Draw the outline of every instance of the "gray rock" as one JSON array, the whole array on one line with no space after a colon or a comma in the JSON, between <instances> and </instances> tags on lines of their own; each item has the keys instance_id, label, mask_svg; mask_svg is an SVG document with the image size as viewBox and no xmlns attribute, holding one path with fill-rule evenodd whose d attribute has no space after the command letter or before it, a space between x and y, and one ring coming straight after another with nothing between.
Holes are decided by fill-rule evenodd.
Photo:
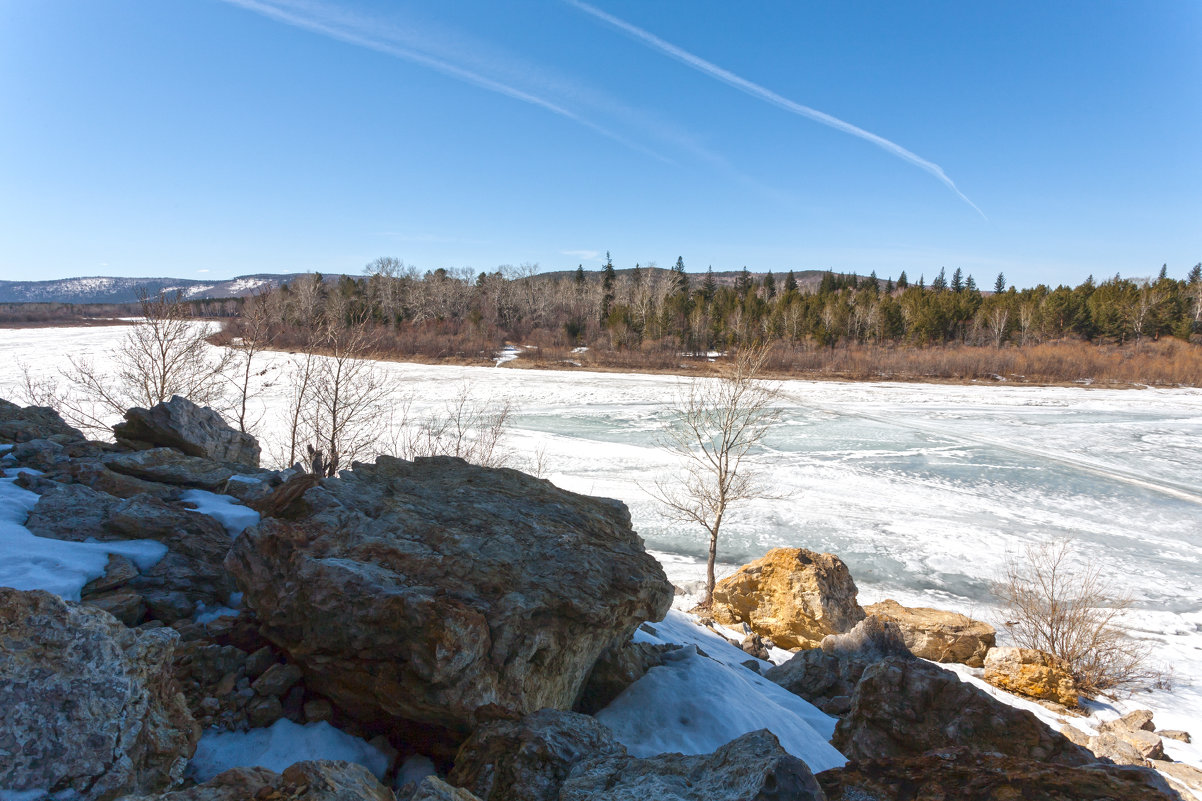
<instances>
[{"instance_id":1,"label":"gray rock","mask_svg":"<svg viewBox=\"0 0 1202 801\"><path fill-rule=\"evenodd\" d=\"M574 766L583 760L605 755L626 756L625 748L615 741L610 730L591 717L570 712L545 709L519 720L500 720L482 724L460 748L448 780L454 785L465 788L484 801L557 801L560 788Z\"/></svg>"},{"instance_id":2,"label":"gray rock","mask_svg":"<svg viewBox=\"0 0 1202 801\"><path fill-rule=\"evenodd\" d=\"M826 797L805 763L784 751L771 731L759 730L741 736L708 755L692 756L668 754L642 759L619 755L602 756L577 764L560 790L559 801L723 801L825 801Z\"/></svg>"},{"instance_id":3,"label":"gray rock","mask_svg":"<svg viewBox=\"0 0 1202 801\"><path fill-rule=\"evenodd\" d=\"M257 694L267 696L282 697L302 678L301 670L294 665L277 663L271 666L257 679L251 685Z\"/></svg>"},{"instance_id":4,"label":"gray rock","mask_svg":"<svg viewBox=\"0 0 1202 801\"><path fill-rule=\"evenodd\" d=\"M409 801L480 801L476 796L464 789L451 786L435 776L426 776L417 787Z\"/></svg>"},{"instance_id":5,"label":"gray rock","mask_svg":"<svg viewBox=\"0 0 1202 801\"><path fill-rule=\"evenodd\" d=\"M248 702L246 708L249 724L253 728L262 728L270 726L282 717L284 712L280 699L274 696L264 697L260 696L252 699Z\"/></svg>"},{"instance_id":6,"label":"gray rock","mask_svg":"<svg viewBox=\"0 0 1202 801\"><path fill-rule=\"evenodd\" d=\"M262 632L304 670L307 688L331 699L341 710L365 722L420 724L449 745L458 745L479 722L476 711L487 706L520 716L545 707L570 709L600 653L615 642L628 640L641 621L664 616L673 594L662 569L630 527L629 513L621 503L572 494L514 470L478 468L458 459L439 457L409 462L383 457L374 465L358 464L304 493L313 514L295 522L267 518L237 537L226 563L262 624Z\"/></svg>"},{"instance_id":7,"label":"gray rock","mask_svg":"<svg viewBox=\"0 0 1202 801\"><path fill-rule=\"evenodd\" d=\"M394 801L393 794L376 779L366 768L351 762L321 760L297 762L279 774L263 768L237 768L227 771L204 783L184 790L151 796L128 797L122 801L248 801L252 799L269 799L273 801Z\"/></svg>"},{"instance_id":8,"label":"gray rock","mask_svg":"<svg viewBox=\"0 0 1202 801\"><path fill-rule=\"evenodd\" d=\"M238 431L228 425L219 413L210 408L199 406L180 396L174 396L168 401L147 409L136 407L125 412L125 421L112 427L119 443L138 448L170 447L192 456L254 468L259 466L260 446L253 436Z\"/></svg>"},{"instance_id":9,"label":"gray rock","mask_svg":"<svg viewBox=\"0 0 1202 801\"><path fill-rule=\"evenodd\" d=\"M916 757L930 750L963 746L972 750L1068 765L1082 765L1095 761L1093 755L1043 724L1032 713L1003 704L951 672L926 661L892 657L865 668L853 695L850 712L838 722L831 744L851 760Z\"/></svg>"},{"instance_id":10,"label":"gray rock","mask_svg":"<svg viewBox=\"0 0 1202 801\"><path fill-rule=\"evenodd\" d=\"M662 663L664 653L678 648L673 644L656 644L625 642L606 649L597 660L574 708L577 712L592 715L609 705L622 691L646 674L649 669Z\"/></svg>"},{"instance_id":11,"label":"gray rock","mask_svg":"<svg viewBox=\"0 0 1202 801\"><path fill-rule=\"evenodd\" d=\"M188 455L171 448L153 448L153 449L113 454L102 457L103 464L112 471L146 481L176 486L214 491L222 490L235 472L225 465L205 458Z\"/></svg>"},{"instance_id":12,"label":"gray rock","mask_svg":"<svg viewBox=\"0 0 1202 801\"><path fill-rule=\"evenodd\" d=\"M0 754L0 787L12 791L40 789L103 801L131 793L158 792L179 782L200 734L187 708L170 667L178 635L169 629L134 630L125 627L105 612L68 602L43 591L24 592L0 587Z\"/></svg>"},{"instance_id":13,"label":"gray rock","mask_svg":"<svg viewBox=\"0 0 1202 801\"><path fill-rule=\"evenodd\" d=\"M68 442L84 441L85 437L81 432L65 423L56 411L48 407L22 407L0 398L0 443L19 443L39 439L48 439L62 444Z\"/></svg>"}]
</instances>

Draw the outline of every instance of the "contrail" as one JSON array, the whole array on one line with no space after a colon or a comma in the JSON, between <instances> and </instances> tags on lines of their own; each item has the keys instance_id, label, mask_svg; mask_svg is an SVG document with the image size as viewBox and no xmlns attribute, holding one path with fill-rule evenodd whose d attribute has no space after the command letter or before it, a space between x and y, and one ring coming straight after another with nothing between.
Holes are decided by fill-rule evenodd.
<instances>
[{"instance_id":1,"label":"contrail","mask_svg":"<svg viewBox=\"0 0 1202 801\"><path fill-rule=\"evenodd\" d=\"M617 28L637 40L697 70L721 81L747 94L814 121L865 140L931 174L943 183L984 218L989 219L964 193L960 191L939 165L927 160L891 141L823 112L795 102L684 50L642 29L603 11L581 0L563 0L569 4L594 17Z\"/></svg>"},{"instance_id":2,"label":"contrail","mask_svg":"<svg viewBox=\"0 0 1202 801\"><path fill-rule=\"evenodd\" d=\"M453 78L540 108L570 120L631 149L665 162L672 163L670 159L629 140L556 103L433 56L378 38L364 30L365 26L345 17L327 22L266 0L219 0L226 3L299 28L349 44L369 49L421 65ZM303 8L311 14L322 11L330 18L330 10L307 3ZM291 4L294 10L297 4Z\"/></svg>"}]
</instances>

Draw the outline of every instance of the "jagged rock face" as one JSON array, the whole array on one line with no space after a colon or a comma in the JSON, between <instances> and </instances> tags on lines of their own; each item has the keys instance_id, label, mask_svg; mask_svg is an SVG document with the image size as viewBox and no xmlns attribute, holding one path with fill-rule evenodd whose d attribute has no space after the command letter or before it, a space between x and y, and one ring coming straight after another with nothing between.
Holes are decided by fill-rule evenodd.
<instances>
[{"instance_id":1,"label":"jagged rock face","mask_svg":"<svg viewBox=\"0 0 1202 801\"><path fill-rule=\"evenodd\" d=\"M539 711L520 720L498 720L481 725L462 746L455 758L454 768L447 778L450 783L468 790L483 801L558 801L560 788L575 765L584 760L607 755L625 757L626 749L617 742L609 729L590 716L548 709Z\"/></svg>"},{"instance_id":2,"label":"jagged rock face","mask_svg":"<svg viewBox=\"0 0 1202 801\"><path fill-rule=\"evenodd\" d=\"M74 791L82 799L106 801L129 793L158 792L179 782L200 734L172 675L171 662L178 635L168 629L130 630L104 612L66 602L51 593L0 588L0 754L0 787L13 791L41 789L54 793Z\"/></svg>"},{"instance_id":3,"label":"jagged rock face","mask_svg":"<svg viewBox=\"0 0 1202 801\"><path fill-rule=\"evenodd\" d=\"M768 670L765 677L813 704L829 714L842 715L849 711L853 693L864 672L870 665L889 657L912 659L896 623L870 614L846 634L826 636L820 648L799 651L789 661Z\"/></svg>"},{"instance_id":4,"label":"jagged rock face","mask_svg":"<svg viewBox=\"0 0 1202 801\"><path fill-rule=\"evenodd\" d=\"M1076 707L1078 703L1078 690L1066 667L1054 656L1038 650L1013 647L996 647L989 650L984 662L984 680L995 686L1013 693L1036 699L1053 701L1068 707Z\"/></svg>"},{"instance_id":5,"label":"jagged rock face","mask_svg":"<svg viewBox=\"0 0 1202 801\"><path fill-rule=\"evenodd\" d=\"M126 610L137 610L144 602L156 617L168 623L191 615L200 601L211 607L223 604L235 587L222 562L231 544L227 531L210 516L171 505L146 494L123 500L76 483L47 488L31 511L25 527L38 536L72 541L150 539L166 544L168 552L158 563L144 571L124 576L133 565L121 565L123 578L119 580L106 572L106 581L89 587L84 600L98 600L128 623Z\"/></svg>"},{"instance_id":6,"label":"jagged rock face","mask_svg":"<svg viewBox=\"0 0 1202 801\"><path fill-rule=\"evenodd\" d=\"M672 644L657 644L626 642L612 646L603 652L593 668L574 710L587 715L595 714L607 706L629 686L640 679L650 669L663 663L663 657L666 652L676 650L679 646Z\"/></svg>"},{"instance_id":7,"label":"jagged rock face","mask_svg":"<svg viewBox=\"0 0 1202 801\"><path fill-rule=\"evenodd\" d=\"M183 790L156 795L130 797L122 801L247 801L251 799L268 799L272 801L394 801L393 793L379 783L368 770L357 764L343 761L319 760L297 762L279 774L263 768L252 767L231 769L200 785Z\"/></svg>"},{"instance_id":8,"label":"jagged rock face","mask_svg":"<svg viewBox=\"0 0 1202 801\"><path fill-rule=\"evenodd\" d=\"M261 447L253 436L235 430L226 423L218 412L206 407L201 407L181 396L174 396L169 401L160 403L149 409L134 407L125 412L125 421L112 427L118 443L139 449L158 447L170 447L192 456L203 457L211 460L258 468Z\"/></svg>"},{"instance_id":9,"label":"jagged rock face","mask_svg":"<svg viewBox=\"0 0 1202 801\"><path fill-rule=\"evenodd\" d=\"M979 753L967 748L953 748L904 759L876 759L850 762L845 767L821 772L817 778L830 801L895 801L902 798L918 801L942 801L946 799L971 799L975 801L1015 801L1019 799L1038 799L1042 801L1166 801L1173 798L1165 781L1152 770L1098 764L1072 767L995 754Z\"/></svg>"},{"instance_id":10,"label":"jagged rock face","mask_svg":"<svg viewBox=\"0 0 1202 801\"><path fill-rule=\"evenodd\" d=\"M138 451L114 454L103 457L102 461L107 468L120 474L150 482L215 491L222 490L235 472L224 465L206 458L188 455L172 448L161 447Z\"/></svg>"},{"instance_id":11,"label":"jagged rock face","mask_svg":"<svg viewBox=\"0 0 1202 801\"><path fill-rule=\"evenodd\" d=\"M60 445L85 440L84 434L65 423L56 411L48 407L22 407L0 398L0 442L11 443L22 443L40 439L52 441Z\"/></svg>"},{"instance_id":12,"label":"jagged rock face","mask_svg":"<svg viewBox=\"0 0 1202 801\"><path fill-rule=\"evenodd\" d=\"M672 586L630 526L628 510L621 503L572 494L513 470L480 468L446 456L407 462L383 457L374 465L359 464L304 494L313 514L297 522L269 519L239 536L225 563L263 624L263 634L290 654L305 672L307 685L360 719L386 722L400 720L436 727L451 742L460 742L478 724L477 710L485 706L521 715L543 708L571 708L598 655L612 643L627 640L641 621L661 619L671 604Z\"/></svg>"},{"instance_id":13,"label":"jagged rock face","mask_svg":"<svg viewBox=\"0 0 1202 801\"><path fill-rule=\"evenodd\" d=\"M561 787L559 801L648 801L654 799L691 801L825 801L825 796L806 764L785 751L771 732L761 730L745 734L708 755L692 756L669 754L641 759L620 755L603 756L579 763Z\"/></svg>"},{"instance_id":14,"label":"jagged rock face","mask_svg":"<svg viewBox=\"0 0 1202 801\"><path fill-rule=\"evenodd\" d=\"M846 632L866 616L856 601L857 589L845 564L836 556L802 549L780 548L771 551L760 559L746 565L716 585L711 613L715 620L726 625L748 624L756 634L772 639L779 648L817 648L826 635Z\"/></svg>"},{"instance_id":15,"label":"jagged rock face","mask_svg":"<svg viewBox=\"0 0 1202 801\"><path fill-rule=\"evenodd\" d=\"M878 615L892 620L899 626L907 646L916 656L938 662L961 663L978 668L983 666L986 653L996 644L996 630L988 624L957 613L922 607L908 608L890 599L865 607L865 613Z\"/></svg>"},{"instance_id":16,"label":"jagged rock face","mask_svg":"<svg viewBox=\"0 0 1202 801\"><path fill-rule=\"evenodd\" d=\"M1093 755L1048 728L1030 712L1005 705L950 672L923 660L890 658L869 666L863 673L852 698L850 712L838 722L831 744L851 760L918 756L930 750L963 746L975 751L988 752L1067 765L1081 765L1094 761Z\"/></svg>"}]
</instances>

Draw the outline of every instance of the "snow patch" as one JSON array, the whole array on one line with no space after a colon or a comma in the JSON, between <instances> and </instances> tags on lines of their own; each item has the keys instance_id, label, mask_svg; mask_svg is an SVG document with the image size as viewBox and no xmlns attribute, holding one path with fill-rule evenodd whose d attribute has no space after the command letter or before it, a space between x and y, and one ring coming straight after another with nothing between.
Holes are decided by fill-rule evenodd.
<instances>
[{"instance_id":1,"label":"snow patch","mask_svg":"<svg viewBox=\"0 0 1202 801\"><path fill-rule=\"evenodd\" d=\"M231 537L235 537L247 528L261 522L259 513L239 503L230 496L217 494L202 490L195 489L186 491L180 495L180 500L193 506L196 511L214 518L224 526Z\"/></svg>"},{"instance_id":2,"label":"snow patch","mask_svg":"<svg viewBox=\"0 0 1202 801\"><path fill-rule=\"evenodd\" d=\"M238 767L262 767L280 773L297 762L312 760L344 760L362 765L378 778L382 778L389 768L391 757L383 748L346 733L325 722L300 725L284 718L269 727L237 732L209 728L203 734L187 770L199 782L208 781L223 771Z\"/></svg>"}]
</instances>

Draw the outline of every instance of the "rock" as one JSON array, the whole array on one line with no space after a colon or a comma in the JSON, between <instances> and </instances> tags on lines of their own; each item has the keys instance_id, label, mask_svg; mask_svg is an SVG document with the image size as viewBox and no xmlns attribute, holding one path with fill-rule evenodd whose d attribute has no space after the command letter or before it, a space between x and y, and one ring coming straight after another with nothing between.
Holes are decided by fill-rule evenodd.
<instances>
[{"instance_id":1,"label":"rock","mask_svg":"<svg viewBox=\"0 0 1202 801\"><path fill-rule=\"evenodd\" d=\"M477 796L464 789L451 786L436 776L431 775L424 778L410 797L410 801L480 801Z\"/></svg>"},{"instance_id":2,"label":"rock","mask_svg":"<svg viewBox=\"0 0 1202 801\"><path fill-rule=\"evenodd\" d=\"M1113 731L1114 735L1134 748L1143 760L1155 759L1165 759L1162 738L1151 731L1138 730L1123 730Z\"/></svg>"},{"instance_id":3,"label":"rock","mask_svg":"<svg viewBox=\"0 0 1202 801\"><path fill-rule=\"evenodd\" d=\"M52 470L60 464L70 460L66 450L61 444L51 440L43 439L36 439L16 444L8 453L18 464L44 472Z\"/></svg>"},{"instance_id":4,"label":"rock","mask_svg":"<svg viewBox=\"0 0 1202 801\"><path fill-rule=\"evenodd\" d=\"M168 552L157 564L127 580L125 586L142 597L153 615L169 624L191 616L198 601L210 606L223 605L235 586L222 563L232 541L221 524L207 515L177 507L151 496L141 495L125 500L77 484L60 486L43 493L31 511L25 526L35 535L69 541L151 539L167 546Z\"/></svg>"},{"instance_id":5,"label":"rock","mask_svg":"<svg viewBox=\"0 0 1202 801\"><path fill-rule=\"evenodd\" d=\"M576 495L514 470L478 468L449 456L405 461L383 457L374 465L359 464L305 493L314 514L297 523L269 518L241 533L225 561L262 623L262 632L304 670L307 689L330 698L343 711L364 722L398 726L405 721L425 726L448 745L460 743L480 721L477 710L488 705L520 716L545 707L565 709L573 706L598 656L613 643L627 641L640 622L664 617L673 594L662 569L630 527L628 511L622 503Z\"/></svg>"},{"instance_id":6,"label":"rock","mask_svg":"<svg viewBox=\"0 0 1202 801\"><path fill-rule=\"evenodd\" d=\"M1188 764L1163 760L1154 760L1151 765L1167 779L1170 785L1181 793L1186 800L1192 797L1202 800L1202 770Z\"/></svg>"},{"instance_id":7,"label":"rock","mask_svg":"<svg viewBox=\"0 0 1202 801\"><path fill-rule=\"evenodd\" d=\"M1152 732L1156 730L1153 720L1153 714L1150 710L1142 709L1136 709L1116 719L1102 722L1098 727L1098 732L1143 731Z\"/></svg>"},{"instance_id":8,"label":"rock","mask_svg":"<svg viewBox=\"0 0 1202 801\"><path fill-rule=\"evenodd\" d=\"M926 661L892 657L866 667L853 695L851 710L837 725L831 743L849 759L900 758L920 755L930 750L964 746L973 750L1076 766L1094 761L1093 756L1043 724L1032 713L1003 704L955 674Z\"/></svg>"},{"instance_id":9,"label":"rock","mask_svg":"<svg viewBox=\"0 0 1202 801\"><path fill-rule=\"evenodd\" d=\"M158 792L179 782L200 735L170 670L177 634L169 629L135 630L126 628L105 612L64 601L51 593L0 588L0 752L0 786L8 791L41 790L103 801L130 793Z\"/></svg>"},{"instance_id":10,"label":"rock","mask_svg":"<svg viewBox=\"0 0 1202 801\"><path fill-rule=\"evenodd\" d=\"M827 635L820 648L799 651L786 663L769 669L764 676L832 715L843 715L850 709L850 698L863 673L868 666L888 657L913 658L904 642L900 631L895 623L873 615L860 622L848 633L841 635Z\"/></svg>"},{"instance_id":11,"label":"rock","mask_svg":"<svg viewBox=\"0 0 1202 801\"><path fill-rule=\"evenodd\" d=\"M0 443L22 443L38 439L51 440L60 444L85 440L84 434L65 423L56 411L48 407L22 407L0 398Z\"/></svg>"},{"instance_id":12,"label":"rock","mask_svg":"<svg viewBox=\"0 0 1202 801\"><path fill-rule=\"evenodd\" d=\"M273 724L285 714L279 698L274 696L263 697L259 696L250 700L246 707L249 725L253 728L264 728Z\"/></svg>"},{"instance_id":13,"label":"rock","mask_svg":"<svg viewBox=\"0 0 1202 801\"><path fill-rule=\"evenodd\" d=\"M760 730L745 734L708 755L690 756L667 754L641 759L615 754L580 762L571 772L560 791L559 801L716 801L825 801L825 795L805 763L785 751L771 732Z\"/></svg>"},{"instance_id":14,"label":"rock","mask_svg":"<svg viewBox=\"0 0 1202 801\"><path fill-rule=\"evenodd\" d=\"M1191 736L1188 732L1179 730L1157 730L1156 733L1163 738L1171 739L1189 744L1192 740Z\"/></svg>"},{"instance_id":15,"label":"rock","mask_svg":"<svg viewBox=\"0 0 1202 801\"><path fill-rule=\"evenodd\" d=\"M866 616L856 602L857 589L844 563L837 556L816 553L805 549L779 548L768 552L765 556L743 567L716 585L711 613L717 622L727 625L749 624L755 633L772 639L777 646L785 649L817 647L826 635L846 632Z\"/></svg>"},{"instance_id":16,"label":"rock","mask_svg":"<svg viewBox=\"0 0 1202 801\"><path fill-rule=\"evenodd\" d=\"M155 448L153 449L108 455L102 458L102 463L112 471L150 482L220 492L235 473L230 468L208 459L187 455L170 448Z\"/></svg>"},{"instance_id":17,"label":"rock","mask_svg":"<svg viewBox=\"0 0 1202 801\"><path fill-rule=\"evenodd\" d=\"M321 760L297 762L279 774L263 768L237 768L223 772L206 783L183 790L152 796L130 797L122 801L249 801L254 798L272 801L394 801L393 794L376 780L366 768L351 762Z\"/></svg>"},{"instance_id":18,"label":"rock","mask_svg":"<svg viewBox=\"0 0 1202 801\"><path fill-rule=\"evenodd\" d=\"M643 676L651 668L663 663L663 654L677 648L675 644L657 644L626 642L607 648L597 660L574 708L578 712L591 715L605 708L625 689Z\"/></svg>"},{"instance_id":19,"label":"rock","mask_svg":"<svg viewBox=\"0 0 1202 801\"><path fill-rule=\"evenodd\" d=\"M134 627L140 624L146 616L148 608L143 597L135 591L127 587L123 587L113 590L90 594L82 599L82 604L108 613L125 625L130 627Z\"/></svg>"},{"instance_id":20,"label":"rock","mask_svg":"<svg viewBox=\"0 0 1202 801\"><path fill-rule=\"evenodd\" d=\"M453 769L447 778L450 783L468 790L483 801L557 801L560 797L560 789L573 767L583 760L606 755L625 756L627 750L615 741L611 731L593 718L575 713L545 709L518 720L498 720L483 724L466 740L455 757Z\"/></svg>"},{"instance_id":21,"label":"rock","mask_svg":"<svg viewBox=\"0 0 1202 801\"><path fill-rule=\"evenodd\" d=\"M139 449L162 447L174 448L188 455L254 468L259 466L260 446L253 436L235 430L213 409L199 406L183 397L175 396L168 401L160 403L149 409L134 407L125 412L125 421L112 427L118 443Z\"/></svg>"},{"instance_id":22,"label":"rock","mask_svg":"<svg viewBox=\"0 0 1202 801\"><path fill-rule=\"evenodd\" d=\"M897 759L866 759L849 762L846 766L817 774L817 779L830 801L871 801L967 799L974 801L1017 801L1021 799L1053 801L1169 801L1174 797L1163 779L1152 770L1096 764L1077 766L1052 765L1042 761L980 752L962 747L935 751L919 756Z\"/></svg>"},{"instance_id":23,"label":"rock","mask_svg":"<svg viewBox=\"0 0 1202 801\"><path fill-rule=\"evenodd\" d=\"M81 590L81 595L85 600L93 595L117 588L127 583L139 575L137 567L127 558L118 554L109 554L104 574L100 577L85 584Z\"/></svg>"},{"instance_id":24,"label":"rock","mask_svg":"<svg viewBox=\"0 0 1202 801\"><path fill-rule=\"evenodd\" d=\"M269 646L264 646L250 654L245 663L247 677L253 681L263 675L269 668L278 663L277 657L273 651Z\"/></svg>"},{"instance_id":25,"label":"rock","mask_svg":"<svg viewBox=\"0 0 1202 801\"><path fill-rule=\"evenodd\" d=\"M300 669L294 665L276 663L271 666L256 680L251 685L257 694L268 696L282 697L301 679L302 674Z\"/></svg>"},{"instance_id":26,"label":"rock","mask_svg":"<svg viewBox=\"0 0 1202 801\"><path fill-rule=\"evenodd\" d=\"M761 660L768 661L770 654L769 649L765 646L763 638L759 635L753 632L745 636L740 645L741 650L748 654Z\"/></svg>"},{"instance_id":27,"label":"rock","mask_svg":"<svg viewBox=\"0 0 1202 801\"><path fill-rule=\"evenodd\" d=\"M175 500L182 492L181 488L145 480L111 470L98 458L73 459L72 461L55 466L55 470L46 472L48 478L64 483L77 483L103 493L125 499L144 494L152 495L165 500Z\"/></svg>"},{"instance_id":28,"label":"rock","mask_svg":"<svg viewBox=\"0 0 1202 801\"><path fill-rule=\"evenodd\" d=\"M1064 664L1054 656L1038 650L1013 647L994 647L987 653L985 660L984 680L992 685L1013 693L1036 699L1050 700L1070 708L1078 706L1078 693L1075 683Z\"/></svg>"},{"instance_id":29,"label":"rock","mask_svg":"<svg viewBox=\"0 0 1202 801\"><path fill-rule=\"evenodd\" d=\"M271 517L296 520L308 515L313 509L303 500L305 493L322 483L321 478L313 474L300 472L294 474L269 493L249 502L249 506L260 513L261 517Z\"/></svg>"},{"instance_id":30,"label":"rock","mask_svg":"<svg viewBox=\"0 0 1202 801\"><path fill-rule=\"evenodd\" d=\"M1065 723L1060 726L1059 732L1071 742L1077 745L1085 748L1089 748L1091 735L1069 724Z\"/></svg>"},{"instance_id":31,"label":"rock","mask_svg":"<svg viewBox=\"0 0 1202 801\"><path fill-rule=\"evenodd\" d=\"M333 718L334 711L331 703L325 699L315 699L303 703L303 713L306 721L312 723L316 722L329 721Z\"/></svg>"},{"instance_id":32,"label":"rock","mask_svg":"<svg viewBox=\"0 0 1202 801\"><path fill-rule=\"evenodd\" d=\"M908 608L890 599L865 607L865 612L890 619L897 624L910 651L918 657L939 662L963 663L973 667L983 667L985 654L995 645L996 633L992 626L957 613L922 607Z\"/></svg>"}]
</instances>

